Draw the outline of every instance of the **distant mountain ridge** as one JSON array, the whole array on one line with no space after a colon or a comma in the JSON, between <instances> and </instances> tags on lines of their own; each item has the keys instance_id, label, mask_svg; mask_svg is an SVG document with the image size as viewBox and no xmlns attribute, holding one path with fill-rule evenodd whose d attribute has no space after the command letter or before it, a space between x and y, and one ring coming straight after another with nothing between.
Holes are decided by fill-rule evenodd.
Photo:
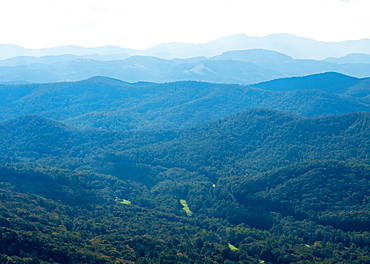
<instances>
[{"instance_id":1,"label":"distant mountain ridge","mask_svg":"<svg viewBox=\"0 0 370 264\"><path fill-rule=\"evenodd\" d=\"M69 55L75 55L80 56L96 54L105 55L113 54L130 53L136 51L132 49L127 49L115 46L106 46L94 48L87 48L73 45L56 47L54 48L30 49L14 45L8 44L0 44L0 59L4 60L9 58L21 56L32 56L39 57L44 56Z\"/></svg>"},{"instance_id":2,"label":"distant mountain ridge","mask_svg":"<svg viewBox=\"0 0 370 264\"><path fill-rule=\"evenodd\" d=\"M338 42L327 42L319 41L287 34L274 34L263 37L251 37L243 34L228 36L206 43L200 44L169 43L164 43L146 50L138 50L113 46L109 46L94 48L85 48L77 46L65 46L53 48L37 49L29 49L13 45L0 44L0 59L4 59L17 56L39 56L69 54L80 55L102 54L103 55L124 53L132 55L154 56L168 59L177 58L187 58L201 56L212 57L227 51L249 49L266 49L286 54L297 59L324 59L330 57L340 57L352 53L361 53L370 54L370 39L353 40Z\"/></svg>"},{"instance_id":3,"label":"distant mountain ridge","mask_svg":"<svg viewBox=\"0 0 370 264\"><path fill-rule=\"evenodd\" d=\"M263 49L241 50L229 51L213 57L195 57L187 59L166 59L150 56L130 56L126 54L115 54L101 55L97 54L80 56L74 55L65 55L34 57L25 56L12 58L0 61L0 83L6 84L19 83L39 83L83 80L95 76L105 76L129 82L136 82L141 81L162 83L167 82L191 80L218 83L249 84L267 81L279 78L301 76L326 72L336 72L355 77L362 78L370 76L370 61L366 64L367 58L364 54L356 56L347 63L347 58L335 60L308 60L294 59L287 55L274 51Z\"/></svg>"},{"instance_id":4,"label":"distant mountain ridge","mask_svg":"<svg viewBox=\"0 0 370 264\"><path fill-rule=\"evenodd\" d=\"M345 56L338 58L329 57L324 60L325 61L333 63L343 64L350 63L357 63L370 64L370 54L352 53L350 53Z\"/></svg>"},{"instance_id":5,"label":"distant mountain ridge","mask_svg":"<svg viewBox=\"0 0 370 264\"><path fill-rule=\"evenodd\" d=\"M324 59L328 57L339 57L344 56L350 53L361 53L370 54L370 39L344 41L342 42L325 42L287 34L272 34L265 37L251 37L243 34L224 37L205 44L193 44L167 43L159 45L148 50L154 55L160 55L166 58L171 58L176 57L181 58L197 56L205 56L209 57L217 55L227 51L249 49L265 49L280 52L297 59Z\"/></svg>"}]
</instances>

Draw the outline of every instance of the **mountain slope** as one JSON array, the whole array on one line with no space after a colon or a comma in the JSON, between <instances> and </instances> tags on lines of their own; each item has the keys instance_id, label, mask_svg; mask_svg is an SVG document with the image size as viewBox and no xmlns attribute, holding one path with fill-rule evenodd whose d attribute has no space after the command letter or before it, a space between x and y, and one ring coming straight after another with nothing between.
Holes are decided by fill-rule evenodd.
<instances>
[{"instance_id":1,"label":"mountain slope","mask_svg":"<svg viewBox=\"0 0 370 264\"><path fill-rule=\"evenodd\" d=\"M60 161L67 158L73 166L90 166L117 175L122 175L123 170L136 169L145 163L148 180L154 176L150 172L156 165L165 168L178 168L201 173L213 179L226 175L232 171L232 175L241 175L288 165L293 162L328 159L369 162L370 144L369 139L370 117L368 113L359 113L308 119L287 113L263 109L251 110L194 128L174 131L137 132L80 131L66 127L48 119L37 117L23 117L0 123L0 129L3 136L1 140L1 151L5 157L16 157L20 161L44 161L49 165L65 166Z\"/></svg>"},{"instance_id":2,"label":"mountain slope","mask_svg":"<svg viewBox=\"0 0 370 264\"><path fill-rule=\"evenodd\" d=\"M159 132L114 132L103 130L81 130L66 125L51 119L34 115L30 115L8 120L0 123L0 132L2 136L0 150L0 162L34 162L38 160L42 163L71 169L83 166L96 160L101 160L100 156L103 151L111 147L118 151L122 151L128 149L142 147L140 146L171 140L175 134L170 132L163 133ZM115 146L117 142L121 142L119 146ZM22 152L22 156L17 154Z\"/></svg>"},{"instance_id":3,"label":"mountain slope","mask_svg":"<svg viewBox=\"0 0 370 264\"><path fill-rule=\"evenodd\" d=\"M146 163L168 167L178 167L193 171L200 171L212 179L223 176L225 172L235 175L241 175L250 173L254 171L262 171L287 165L293 162L298 162L308 160L333 159L344 160L363 160L369 162L369 153L370 117L369 113L358 113L339 116L333 116L308 119L285 113L270 110L259 109L250 110L211 123L187 130L179 137L162 144L136 150L128 150L122 153L122 158L125 162Z\"/></svg>"},{"instance_id":4,"label":"mountain slope","mask_svg":"<svg viewBox=\"0 0 370 264\"><path fill-rule=\"evenodd\" d=\"M368 175L370 166L364 165L350 165L347 163L330 160L332 161L323 161L298 163L277 169L248 178L242 176L237 180L232 180L224 178L222 188L232 190L235 197L240 203L248 206L255 203L259 203L268 210L272 210L277 211L285 215L293 215L297 218L311 219L322 224L328 224L344 230L368 230L369 217L368 213L369 207L367 202L363 203L363 199L366 199L366 191L369 187Z\"/></svg>"},{"instance_id":5,"label":"mountain slope","mask_svg":"<svg viewBox=\"0 0 370 264\"><path fill-rule=\"evenodd\" d=\"M366 78L357 83L353 86L348 89L346 93L346 95L349 95L355 97L363 97L369 99L370 99L370 78Z\"/></svg>"}]
</instances>

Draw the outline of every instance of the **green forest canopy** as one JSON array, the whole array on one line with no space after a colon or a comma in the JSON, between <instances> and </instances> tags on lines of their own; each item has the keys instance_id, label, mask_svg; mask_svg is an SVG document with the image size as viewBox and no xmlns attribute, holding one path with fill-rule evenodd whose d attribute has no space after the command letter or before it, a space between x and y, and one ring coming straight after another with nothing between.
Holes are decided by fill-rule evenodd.
<instances>
[{"instance_id":1,"label":"green forest canopy","mask_svg":"<svg viewBox=\"0 0 370 264\"><path fill-rule=\"evenodd\" d=\"M330 261L345 263L363 263L368 261L370 216L369 203L369 143L370 115L365 113L313 118L304 118L288 113L264 109L254 109L193 128L172 131L120 132L100 130L80 130L43 117L27 116L0 123L2 164L0 175L1 261L28 263L123 263L257 263L262 261L276 263L326 263ZM180 200L185 200L192 215L183 210ZM131 202L122 205L116 198Z\"/></svg>"}]
</instances>

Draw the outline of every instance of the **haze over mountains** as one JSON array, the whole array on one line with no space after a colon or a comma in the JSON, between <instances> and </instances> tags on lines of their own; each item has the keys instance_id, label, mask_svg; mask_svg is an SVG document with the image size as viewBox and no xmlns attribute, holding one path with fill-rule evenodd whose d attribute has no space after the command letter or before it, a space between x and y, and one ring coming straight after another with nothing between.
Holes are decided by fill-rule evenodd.
<instances>
[{"instance_id":1,"label":"haze over mountains","mask_svg":"<svg viewBox=\"0 0 370 264\"><path fill-rule=\"evenodd\" d=\"M235 50L256 49L265 49L280 52L297 59L324 59L330 57L341 57L351 53L359 53L370 54L370 40L365 39L361 40L352 40L340 42L324 42L296 36L288 34L274 34L264 37L252 37L243 34L224 37L208 43L200 44L166 43L144 50L137 50L113 46L109 46L94 48L86 48L75 46L65 46L53 48L37 49L29 49L12 45L1 45L0 54L0 59L4 59L19 56L40 56L70 54L79 55L84 55L99 54L103 55L124 53L131 56L133 55L152 56L166 59L198 57L199 56L212 57L227 51Z\"/></svg>"},{"instance_id":2,"label":"haze over mountains","mask_svg":"<svg viewBox=\"0 0 370 264\"><path fill-rule=\"evenodd\" d=\"M77 81L96 76L104 76L130 82L146 81L159 83L188 80L201 81L217 83L250 84L285 77L301 76L331 71L353 76L360 78L370 76L370 61L367 55L359 55L352 59L350 63L342 62L340 58L333 62L314 60L297 60L283 54L272 51L259 49L226 52L211 58L199 57L184 59L177 59L167 60L155 57L146 56L104 55L88 55L80 57L75 55L65 55L41 57L18 57L0 61L0 83L38 83L68 81Z\"/></svg>"},{"instance_id":3,"label":"haze over mountains","mask_svg":"<svg viewBox=\"0 0 370 264\"><path fill-rule=\"evenodd\" d=\"M370 76L370 40L347 41L335 43L321 42L285 34L275 34L262 38L250 37L243 35L231 36L219 39L209 43L199 44L166 43L146 50L136 50L110 46L95 48L86 48L71 46L35 50L9 45L2 45L0 51L0 79L0 83L37 83L81 80L96 76L104 76L130 82L146 81L151 82L168 82L189 80L219 83L250 84L285 77L301 76L331 71L360 78Z\"/></svg>"},{"instance_id":4,"label":"haze over mountains","mask_svg":"<svg viewBox=\"0 0 370 264\"><path fill-rule=\"evenodd\" d=\"M24 55L0 60L0 180L0 263L90 263L187 264L334 263L357 264L370 263L370 56L368 40L337 43L324 43L284 34L258 38L231 36L206 44L164 44L144 51L107 47L88 49L73 46L34 51L12 46L3 46L10 54Z\"/></svg>"}]
</instances>

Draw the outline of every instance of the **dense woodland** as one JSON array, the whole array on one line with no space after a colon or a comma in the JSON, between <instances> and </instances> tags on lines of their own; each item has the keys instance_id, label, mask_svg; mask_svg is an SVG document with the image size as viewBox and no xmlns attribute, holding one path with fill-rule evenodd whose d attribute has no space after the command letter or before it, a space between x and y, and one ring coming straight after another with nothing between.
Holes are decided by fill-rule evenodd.
<instances>
[{"instance_id":1,"label":"dense woodland","mask_svg":"<svg viewBox=\"0 0 370 264\"><path fill-rule=\"evenodd\" d=\"M260 108L224 114L234 99L217 104L211 91L224 91L223 97L246 87L184 82L159 85L146 83L128 84L109 79L95 78L89 91L78 83L13 86L2 87L2 104L7 106L0 123L0 263L242 263L370 263L370 114L368 110L367 80L356 80L341 76L349 81L347 88L341 87L335 95L325 84L321 90L279 91L277 80L275 91L249 88L254 91L275 93L282 97L292 94L304 93L299 100L318 103L317 94L330 96L333 108L340 109L352 102L363 107L361 111L347 109L346 114L334 115L316 108L317 114L310 117L282 111ZM95 95L100 93L112 99L121 91L120 96L130 98L132 114L142 94L155 98L150 103L141 101L141 122L137 127L118 125L119 129L108 129L101 124L96 130L84 125L72 126L65 122L67 113L77 116L91 114L88 107L95 108L96 115L107 114ZM166 112L188 119L192 112L172 110L191 102L195 106L200 97L188 98L190 86L204 92L200 98L209 98L208 107L214 110L206 112L207 103L194 108L194 120L208 113L208 117L183 127L178 124L167 130L144 114L145 107L155 121L155 113ZM162 89L164 95L171 88L179 93L165 105L153 91ZM122 118L121 123L134 124L139 119L131 122ZM360 95L349 95L359 90L366 91ZM297 83L298 79L287 79L283 81ZM118 82L121 88L112 89ZM308 108L308 104L296 107Z\"/></svg>"}]
</instances>

